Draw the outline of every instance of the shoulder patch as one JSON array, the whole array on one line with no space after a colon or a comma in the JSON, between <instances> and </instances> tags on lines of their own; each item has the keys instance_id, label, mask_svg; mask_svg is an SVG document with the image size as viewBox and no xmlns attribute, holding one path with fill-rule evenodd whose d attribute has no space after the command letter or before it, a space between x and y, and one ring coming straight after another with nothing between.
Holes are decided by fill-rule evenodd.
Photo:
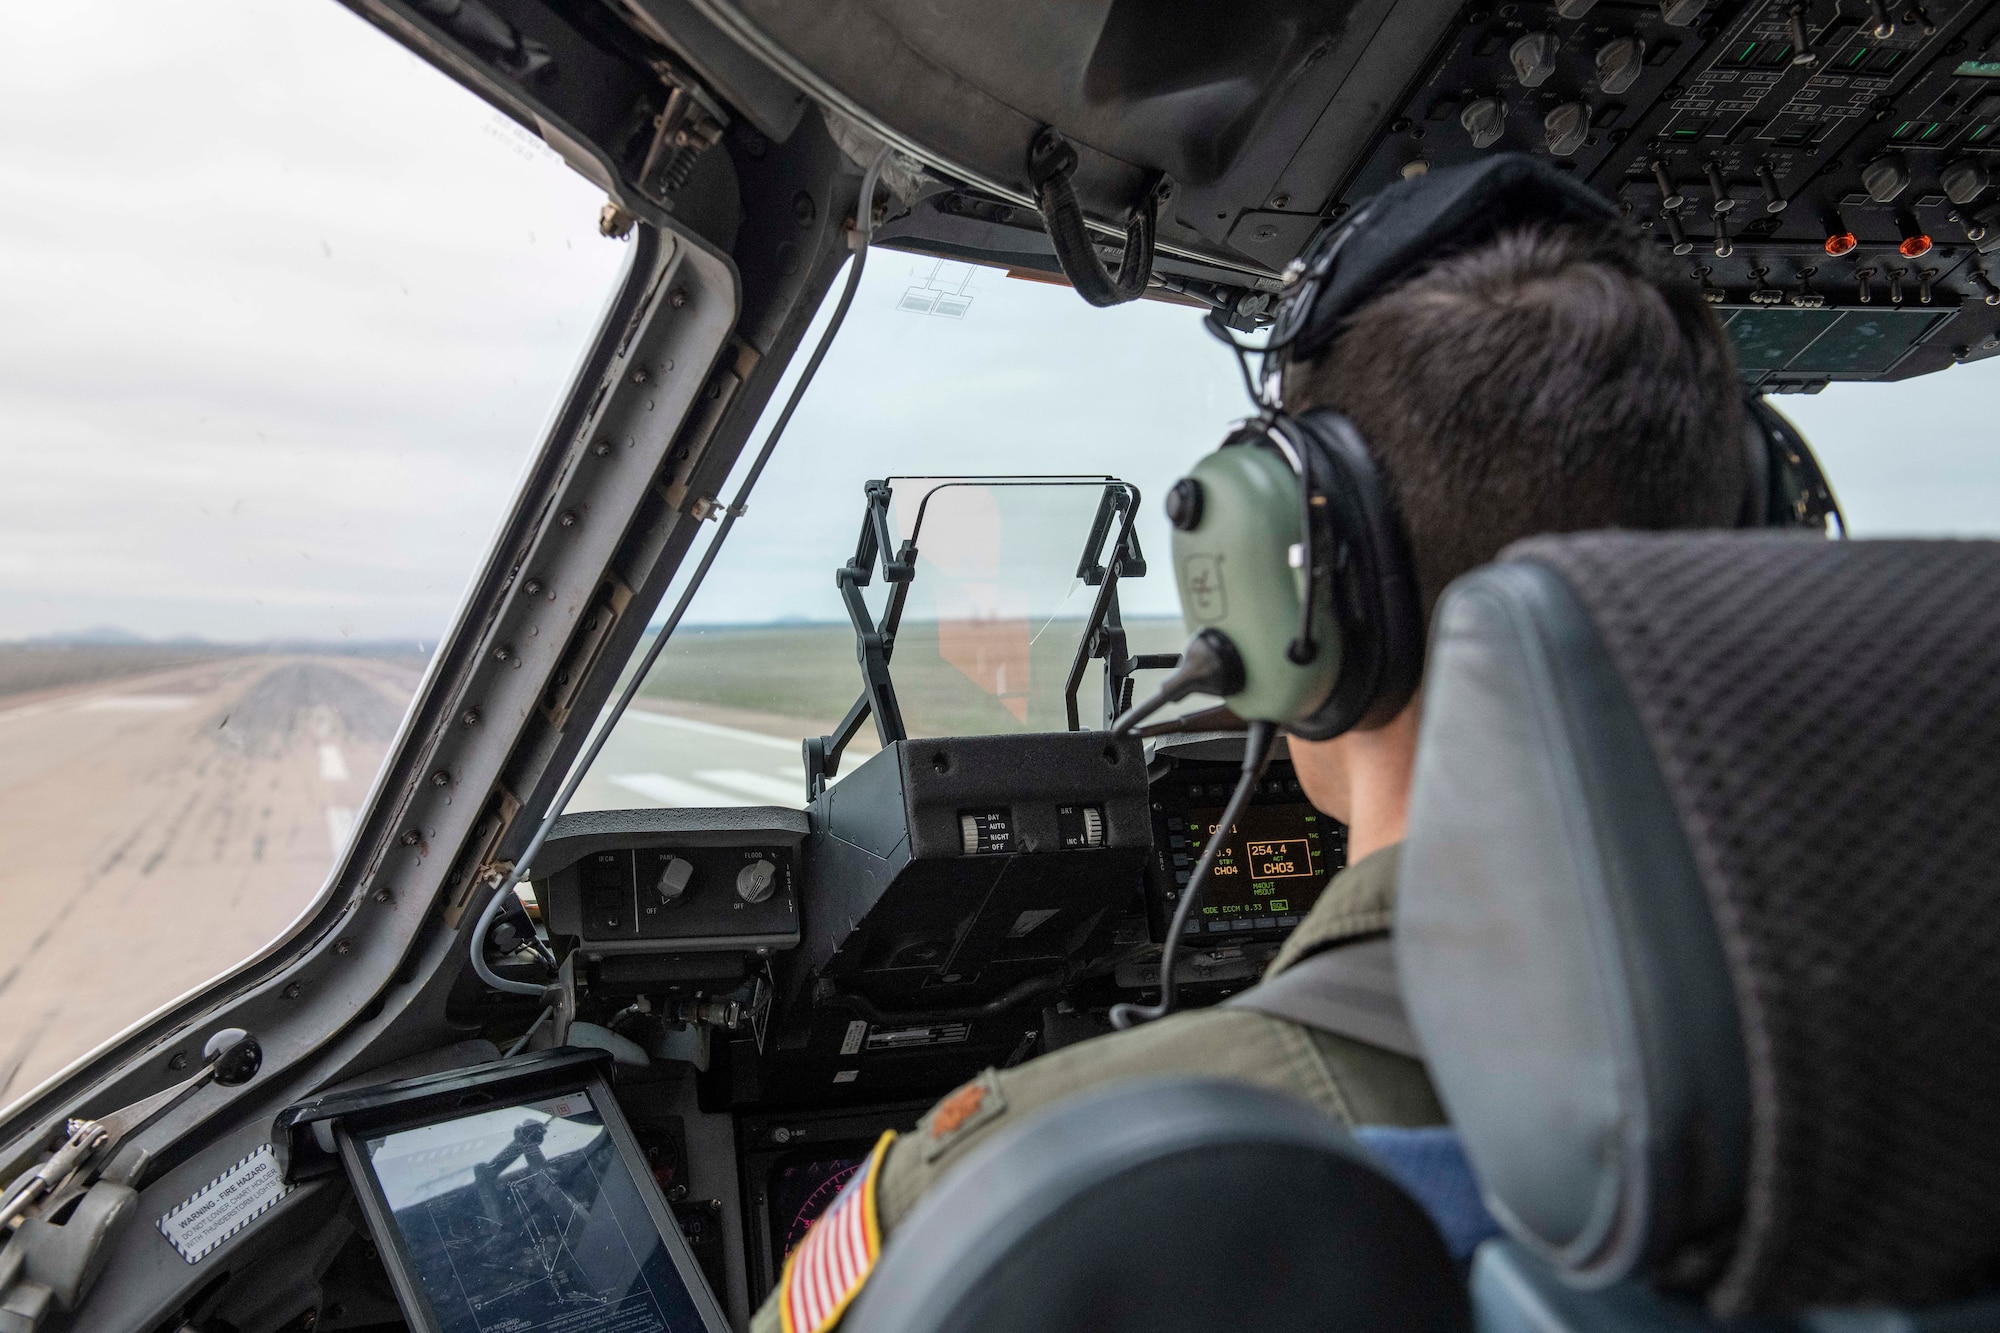
<instances>
[{"instance_id":1,"label":"shoulder patch","mask_svg":"<svg viewBox=\"0 0 2000 1333\"><path fill-rule=\"evenodd\" d=\"M932 1110L919 1130L923 1137L923 1154L926 1162L931 1161L950 1148L966 1133L1004 1114L1006 1107L995 1070L987 1069L974 1079L946 1097Z\"/></svg>"},{"instance_id":2,"label":"shoulder patch","mask_svg":"<svg viewBox=\"0 0 2000 1333\"><path fill-rule=\"evenodd\" d=\"M823 1333L834 1326L863 1286L880 1253L882 1241L875 1194L882 1161L897 1134L885 1131L861 1170L847 1183L830 1207L813 1224L787 1260L780 1281L779 1315L783 1333Z\"/></svg>"}]
</instances>

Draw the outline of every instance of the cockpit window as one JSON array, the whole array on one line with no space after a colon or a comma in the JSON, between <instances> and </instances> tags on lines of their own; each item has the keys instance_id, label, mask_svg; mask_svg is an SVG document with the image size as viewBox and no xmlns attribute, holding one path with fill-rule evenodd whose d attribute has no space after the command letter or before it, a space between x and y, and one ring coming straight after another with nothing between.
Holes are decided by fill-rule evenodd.
<instances>
[{"instance_id":1,"label":"cockpit window","mask_svg":"<svg viewBox=\"0 0 2000 1333\"><path fill-rule=\"evenodd\" d=\"M1150 573L1119 585L1130 653L1175 653L1185 639L1171 580L1162 498L1174 480L1248 411L1238 367L1201 326L1200 311L1148 301L1096 311L1065 289L955 262L876 251L853 310L727 547L629 711L580 785L570 809L806 803L801 740L830 734L863 690L854 632L835 575L854 555L869 482L889 480L893 515L912 514L928 495L946 511L925 524L951 533L935 564L915 579L890 667L912 736L1063 728L1061 686L1091 590L1074 576L1102 477L1120 478L1140 494L1135 527ZM1980 363L1919 382L1833 385L1820 394L1774 400L1803 425L1860 535L2000 532L2000 469L1976 420L2000 378L2000 363ZM994 478L1084 472L1099 479L1063 490L1003 488ZM1078 692L1081 725L1102 725L1101 671L1093 661ZM878 748L872 718L846 748L842 773ZM865 603L878 618L886 600L878 556ZM1935 413L1940 433L1911 441L1906 423ZM1890 457L1905 448L1924 455L1915 471ZM945 476L974 478L938 491Z\"/></svg>"},{"instance_id":2,"label":"cockpit window","mask_svg":"<svg viewBox=\"0 0 2000 1333\"><path fill-rule=\"evenodd\" d=\"M1078 572L1107 494L1134 497L1136 538L1149 572L1117 585L1129 653L1174 653L1184 637L1172 583L1161 498L1189 461L1213 446L1248 406L1231 354L1201 327L1201 310L1149 301L1098 311L1065 288L1012 278L1004 272L882 250L872 256L850 315L724 552L639 695L579 789L571 808L806 803L801 739L830 734L863 691L855 634L835 573L855 557L871 481L888 483L887 527L894 542L917 538L917 564L889 668L909 733L919 736L1064 729L1066 680L1098 587ZM1102 669L1093 661L1076 690L1082 726L1103 724ZM878 554L862 598L878 623L889 596ZM878 747L872 718L845 751L843 774ZM1100 558L1114 534L1097 534Z\"/></svg>"},{"instance_id":3,"label":"cockpit window","mask_svg":"<svg viewBox=\"0 0 2000 1333\"><path fill-rule=\"evenodd\" d=\"M7 291L0 338L0 932L0 1102L10 1101L146 1015L272 943L315 898L367 800L373 776L627 253L594 232L601 197L531 137L337 5L232 0L192 7L123 1L13 12L0 73L0 276Z\"/></svg>"}]
</instances>

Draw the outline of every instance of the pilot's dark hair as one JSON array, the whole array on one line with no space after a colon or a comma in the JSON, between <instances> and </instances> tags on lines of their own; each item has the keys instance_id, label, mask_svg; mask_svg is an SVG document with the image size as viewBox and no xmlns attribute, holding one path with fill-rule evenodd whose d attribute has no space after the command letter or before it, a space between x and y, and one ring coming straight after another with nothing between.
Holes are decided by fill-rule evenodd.
<instances>
[{"instance_id":1,"label":"pilot's dark hair","mask_svg":"<svg viewBox=\"0 0 2000 1333\"><path fill-rule=\"evenodd\" d=\"M1289 411L1334 407L1354 421L1384 472L1408 532L1426 619L1446 584L1520 538L1544 533L1609 528L1663 529L1731 526L1740 509L1747 484L1741 394L1728 338L1694 284L1660 270L1651 247L1621 226L1560 225L1517 229L1433 265L1355 311L1325 353L1287 368L1283 394Z\"/></svg>"}]
</instances>

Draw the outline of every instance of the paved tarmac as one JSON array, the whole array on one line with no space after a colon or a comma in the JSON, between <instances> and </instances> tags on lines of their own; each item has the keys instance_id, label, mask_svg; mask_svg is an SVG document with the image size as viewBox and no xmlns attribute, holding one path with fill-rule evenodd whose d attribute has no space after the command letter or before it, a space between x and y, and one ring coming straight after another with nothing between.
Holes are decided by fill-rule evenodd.
<instances>
[{"instance_id":1,"label":"paved tarmac","mask_svg":"<svg viewBox=\"0 0 2000 1333\"><path fill-rule=\"evenodd\" d=\"M312 902L345 842L420 675L417 665L358 657L240 657L123 680L0 699L0 1013L0 1104L11 1102L103 1042L269 944ZM815 727L773 716L650 702L623 723L571 805L574 809L805 803L799 736ZM846 772L875 749L873 734L864 734L849 755Z\"/></svg>"}]
</instances>

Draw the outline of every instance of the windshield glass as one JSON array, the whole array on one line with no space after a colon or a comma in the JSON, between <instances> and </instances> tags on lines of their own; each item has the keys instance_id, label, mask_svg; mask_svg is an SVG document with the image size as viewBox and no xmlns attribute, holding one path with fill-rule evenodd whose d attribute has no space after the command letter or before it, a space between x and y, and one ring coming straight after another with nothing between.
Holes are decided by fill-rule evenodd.
<instances>
[{"instance_id":1,"label":"windshield glass","mask_svg":"<svg viewBox=\"0 0 2000 1333\"><path fill-rule=\"evenodd\" d=\"M1090 474L1120 478L1141 494L1135 529L1150 570L1119 585L1129 653L1175 653L1183 641L1160 502L1169 486L1247 410L1239 370L1190 308L1149 301L1096 311L1062 286L1014 279L1002 271L878 249L871 257L853 310L719 562L570 806L577 810L659 805L805 804L801 739L832 733L863 689L855 638L834 574L853 557L869 481L891 478L900 537L911 505L953 473L975 477L923 524L952 532L936 559L923 543L890 670L912 735L1063 728L1061 690L1092 591L1074 578L1091 507L1083 492L1002 489L991 474ZM2000 533L2000 465L1987 406L2000 382L2000 364L1990 362L1895 384L1835 384L1818 395L1775 398L1814 443L1857 535ZM1082 725L1102 725L1102 670L1093 662L1078 693ZM846 750L843 774L878 747L871 721ZM887 600L878 558L864 602L876 618ZM1158 672L1137 676L1142 695Z\"/></svg>"},{"instance_id":2,"label":"windshield glass","mask_svg":"<svg viewBox=\"0 0 2000 1333\"><path fill-rule=\"evenodd\" d=\"M864 605L869 624L895 633L890 685L906 730L912 736L970 735L1063 729L1067 724L1067 685L1088 619L1098 602L1109 555L1138 499L1136 487L1113 478L1017 478L890 478L870 495L885 495L893 561L907 568L900 606L879 558Z\"/></svg>"},{"instance_id":3,"label":"windshield glass","mask_svg":"<svg viewBox=\"0 0 2000 1333\"><path fill-rule=\"evenodd\" d=\"M14 7L0 66L0 272L7 294L0 349L0 893L8 917L0 945L0 1102L10 1101L134 1022L273 942L317 895L367 800L373 777L622 264L626 249L594 234L600 196L527 135L337 4L223 0L190 7L120 0L105 4Z\"/></svg>"}]
</instances>

